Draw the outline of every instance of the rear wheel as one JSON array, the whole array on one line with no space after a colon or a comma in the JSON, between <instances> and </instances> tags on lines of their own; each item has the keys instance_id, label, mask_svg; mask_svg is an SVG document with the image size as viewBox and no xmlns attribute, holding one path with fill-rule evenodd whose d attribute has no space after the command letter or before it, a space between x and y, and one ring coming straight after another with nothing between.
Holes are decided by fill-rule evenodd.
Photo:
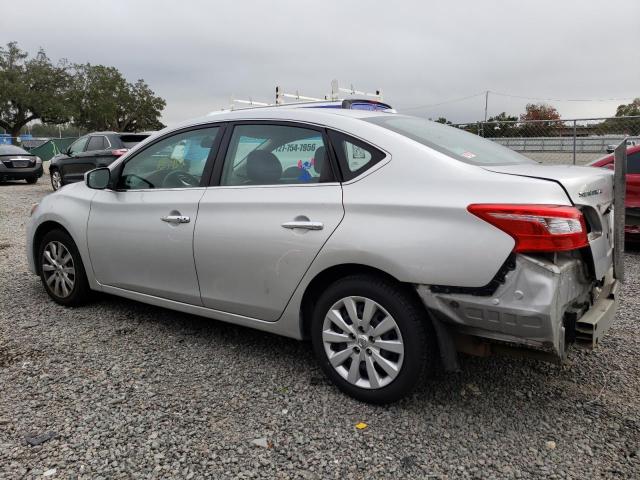
<instances>
[{"instance_id":1,"label":"rear wheel","mask_svg":"<svg viewBox=\"0 0 640 480\"><path fill-rule=\"evenodd\" d=\"M41 279L46 291L53 300L62 305L69 306L79 305L86 302L90 296L90 289L80 255L73 240L65 231L56 229L45 234L39 246L38 255L39 268Z\"/></svg>"},{"instance_id":2,"label":"rear wheel","mask_svg":"<svg viewBox=\"0 0 640 480\"><path fill-rule=\"evenodd\" d=\"M26 179L26 182L29 184L35 184L37 182L38 178L34 176L35 177L30 177Z\"/></svg>"},{"instance_id":3,"label":"rear wheel","mask_svg":"<svg viewBox=\"0 0 640 480\"><path fill-rule=\"evenodd\" d=\"M325 373L342 391L359 400L371 403L382 404L395 401L409 394L426 374L434 368L436 356L435 334L424 308L403 286L380 277L358 275L345 278L334 283L323 293L316 304L312 324L312 341L315 353Z\"/></svg>"},{"instance_id":4,"label":"rear wheel","mask_svg":"<svg viewBox=\"0 0 640 480\"><path fill-rule=\"evenodd\" d=\"M50 172L51 184L54 191L57 190L63 186L62 182L62 178L61 174L58 169L51 169Z\"/></svg>"}]
</instances>

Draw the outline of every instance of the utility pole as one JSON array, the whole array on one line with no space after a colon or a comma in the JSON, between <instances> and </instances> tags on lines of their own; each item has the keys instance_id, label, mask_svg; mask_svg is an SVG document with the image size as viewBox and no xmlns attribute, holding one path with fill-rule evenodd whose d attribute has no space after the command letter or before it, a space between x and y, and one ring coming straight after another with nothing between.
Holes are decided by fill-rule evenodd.
<instances>
[{"instance_id":1,"label":"utility pole","mask_svg":"<svg viewBox=\"0 0 640 480\"><path fill-rule=\"evenodd\" d=\"M485 94L485 103L484 118L484 122L487 122L488 104L489 93L488 89Z\"/></svg>"},{"instance_id":2,"label":"utility pole","mask_svg":"<svg viewBox=\"0 0 640 480\"><path fill-rule=\"evenodd\" d=\"M481 134L484 138L484 129L487 121L488 109L488 103L489 91L488 89L485 93L485 103L484 118L484 122L482 123Z\"/></svg>"}]
</instances>

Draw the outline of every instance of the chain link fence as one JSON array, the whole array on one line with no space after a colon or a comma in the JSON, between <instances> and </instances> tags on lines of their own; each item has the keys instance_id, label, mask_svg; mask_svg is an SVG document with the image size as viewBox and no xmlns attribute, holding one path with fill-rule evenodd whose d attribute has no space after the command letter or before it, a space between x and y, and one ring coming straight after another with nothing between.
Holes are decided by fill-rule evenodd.
<instances>
[{"instance_id":1,"label":"chain link fence","mask_svg":"<svg viewBox=\"0 0 640 480\"><path fill-rule=\"evenodd\" d=\"M631 116L627 117L612 117L560 120L512 121L480 122L453 125L454 126L495 141L532 159L545 164L567 164L584 165L611 153L616 146L626 139L627 146L640 145L640 116Z\"/></svg>"},{"instance_id":2,"label":"chain link fence","mask_svg":"<svg viewBox=\"0 0 640 480\"><path fill-rule=\"evenodd\" d=\"M20 136L16 137L12 137L7 134L0 134L0 145L14 145L28 150L36 147L41 145L50 139L50 137L35 137L31 135L27 134Z\"/></svg>"}]
</instances>

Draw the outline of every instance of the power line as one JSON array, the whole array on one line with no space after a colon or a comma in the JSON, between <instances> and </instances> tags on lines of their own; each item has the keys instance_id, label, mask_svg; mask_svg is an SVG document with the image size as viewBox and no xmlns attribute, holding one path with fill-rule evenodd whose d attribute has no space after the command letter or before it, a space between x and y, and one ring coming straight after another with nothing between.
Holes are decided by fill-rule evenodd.
<instances>
[{"instance_id":1,"label":"power line","mask_svg":"<svg viewBox=\"0 0 640 480\"><path fill-rule=\"evenodd\" d=\"M404 108L398 107L399 110L412 110L425 109L442 105L446 104L453 103L469 99L483 95L487 93L484 91L476 94L463 97L449 100L433 104L427 105L415 106Z\"/></svg>"},{"instance_id":2,"label":"power line","mask_svg":"<svg viewBox=\"0 0 640 480\"><path fill-rule=\"evenodd\" d=\"M492 91L484 91L475 94L432 104L408 107L406 108L398 107L398 110L408 111L413 110L427 109L443 105L462 101L481 96L487 95L487 92L495 95L528 100L544 101L567 102L599 102L618 101L633 100L634 97L599 98L593 99L565 99L549 98L515 95Z\"/></svg>"},{"instance_id":3,"label":"power line","mask_svg":"<svg viewBox=\"0 0 640 480\"><path fill-rule=\"evenodd\" d=\"M550 98L532 97L519 95L515 95L492 91L489 92L495 95L514 98L531 100L544 101L567 102L599 102L618 101L629 100L635 97L627 97L607 98L585 99L566 99Z\"/></svg>"}]
</instances>

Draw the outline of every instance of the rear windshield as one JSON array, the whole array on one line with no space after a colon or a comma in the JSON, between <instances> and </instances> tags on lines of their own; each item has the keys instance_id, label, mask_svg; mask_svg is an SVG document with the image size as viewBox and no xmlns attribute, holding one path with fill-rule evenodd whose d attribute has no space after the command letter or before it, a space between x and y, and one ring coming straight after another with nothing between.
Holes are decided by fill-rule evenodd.
<instances>
[{"instance_id":1,"label":"rear windshield","mask_svg":"<svg viewBox=\"0 0 640 480\"><path fill-rule=\"evenodd\" d=\"M16 146L10 145L0 145L0 155L30 155L28 152L21 148Z\"/></svg>"},{"instance_id":2,"label":"rear windshield","mask_svg":"<svg viewBox=\"0 0 640 480\"><path fill-rule=\"evenodd\" d=\"M504 165L530 163L536 162L494 142L454 127L448 126L421 118L399 115L386 115L367 118L365 121L378 125L400 134L433 149L466 163L477 165Z\"/></svg>"},{"instance_id":3,"label":"rear windshield","mask_svg":"<svg viewBox=\"0 0 640 480\"><path fill-rule=\"evenodd\" d=\"M120 139L123 144L123 147L129 149L139 143L150 135L144 134L128 134L126 135L120 135Z\"/></svg>"}]
</instances>

